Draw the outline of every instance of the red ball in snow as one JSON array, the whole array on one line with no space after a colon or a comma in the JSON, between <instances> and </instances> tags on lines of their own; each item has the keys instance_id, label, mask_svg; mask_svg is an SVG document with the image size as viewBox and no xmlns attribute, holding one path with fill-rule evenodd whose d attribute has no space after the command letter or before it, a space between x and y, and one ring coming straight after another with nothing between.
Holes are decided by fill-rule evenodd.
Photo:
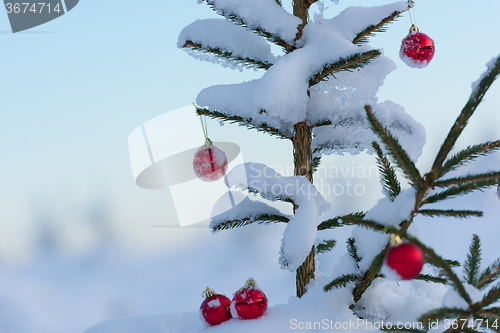
<instances>
[{"instance_id":1,"label":"red ball in snow","mask_svg":"<svg viewBox=\"0 0 500 333\"><path fill-rule=\"evenodd\" d=\"M213 145L211 141L207 141L207 145L200 147L196 152L193 161L193 168L196 175L203 181L208 182L215 181L219 179L224 176L228 168L227 158L224 152L218 148Z\"/></svg>"},{"instance_id":2,"label":"red ball in snow","mask_svg":"<svg viewBox=\"0 0 500 333\"><path fill-rule=\"evenodd\" d=\"M267 309L268 301L266 296L256 285L254 279L249 279L247 282L245 287L236 292L233 298L231 305L231 311L233 316L242 319L255 319L260 317L266 313Z\"/></svg>"},{"instance_id":3,"label":"red ball in snow","mask_svg":"<svg viewBox=\"0 0 500 333\"><path fill-rule=\"evenodd\" d=\"M213 293L213 290L206 288L210 291L205 293L208 297L201 303L200 310L201 314L205 321L208 325L213 326L218 325L232 318L230 310L231 300L223 295Z\"/></svg>"},{"instance_id":4,"label":"red ball in snow","mask_svg":"<svg viewBox=\"0 0 500 333\"><path fill-rule=\"evenodd\" d=\"M419 247L411 243L402 243L390 249L387 254L385 260L386 265L391 268L400 276L402 280L409 280L417 277L420 273L424 264L424 257L423 253Z\"/></svg>"},{"instance_id":5,"label":"red ball in snow","mask_svg":"<svg viewBox=\"0 0 500 333\"><path fill-rule=\"evenodd\" d=\"M400 51L400 57L402 61L410 67L415 68L422 68L426 67L433 58L435 53L435 48L434 41L428 36L418 31L418 28L412 27L409 34L402 40Z\"/></svg>"}]
</instances>

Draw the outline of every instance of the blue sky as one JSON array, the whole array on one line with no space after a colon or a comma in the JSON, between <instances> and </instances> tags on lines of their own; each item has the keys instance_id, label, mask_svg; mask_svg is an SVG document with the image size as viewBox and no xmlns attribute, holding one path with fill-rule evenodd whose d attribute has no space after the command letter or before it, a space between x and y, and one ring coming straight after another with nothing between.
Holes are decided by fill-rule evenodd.
<instances>
[{"instance_id":1,"label":"blue sky","mask_svg":"<svg viewBox=\"0 0 500 333\"><path fill-rule=\"evenodd\" d=\"M190 104L202 88L215 84L234 83L261 77L262 72L249 71L239 72L194 59L176 47L177 36L182 28L197 19L217 17L206 4L197 4L195 0L171 1L110 1L82 0L72 11L56 20L22 33L11 34L6 14L0 16L0 37L2 48L0 63L2 102L0 128L0 200L0 259L24 254L36 236L38 222L42 217L63 234L62 242L73 248L85 247L93 242L85 214L98 201L107 207L115 232L137 246L146 248L155 244L174 243L173 230L147 227L154 224L176 224L168 191L147 191L135 186L128 157L127 139L130 132L145 121L164 113ZM372 38L371 45L382 49L399 66L387 79L379 94L379 100L390 99L404 106L409 113L427 128L427 143L418 165L425 169L470 94L470 84L485 70L484 63L500 53L496 29L497 16L500 10L499 1L483 0L480 6L470 1L442 1L416 0L417 26L436 41L436 54L431 64L423 70L410 69L398 59L399 46L410 25L408 15L388 27L389 31ZM236 137L245 154L245 160L261 162L275 166L292 164L291 144L234 126L210 123L213 136L229 140ZM458 147L499 137L498 100L500 85L498 81L492 88L459 143ZM339 6L325 0L329 8L324 14L328 18L349 5L379 5L390 1L356 1L340 0ZM369 163L369 157L355 157L356 163ZM345 163L336 157L324 160L328 163ZM190 237L188 230L182 232L181 239ZM377 202L375 198L368 198L368 205Z\"/></svg>"}]
</instances>

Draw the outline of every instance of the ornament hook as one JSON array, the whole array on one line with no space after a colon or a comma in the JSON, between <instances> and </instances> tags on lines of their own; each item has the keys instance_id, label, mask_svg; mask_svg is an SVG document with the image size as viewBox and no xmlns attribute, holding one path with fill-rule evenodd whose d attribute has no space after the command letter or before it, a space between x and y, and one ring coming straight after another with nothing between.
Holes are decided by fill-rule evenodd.
<instances>
[{"instance_id":1,"label":"ornament hook","mask_svg":"<svg viewBox=\"0 0 500 333\"><path fill-rule=\"evenodd\" d=\"M214 290L208 287L207 287L205 291L202 293L202 297L207 298L215 295L215 294Z\"/></svg>"}]
</instances>

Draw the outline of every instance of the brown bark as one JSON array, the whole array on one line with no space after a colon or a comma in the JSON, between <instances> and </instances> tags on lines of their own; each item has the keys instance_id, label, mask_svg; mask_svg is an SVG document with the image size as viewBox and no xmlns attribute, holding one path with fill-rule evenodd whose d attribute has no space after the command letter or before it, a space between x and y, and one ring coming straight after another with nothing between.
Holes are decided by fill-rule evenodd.
<instances>
[{"instance_id":1,"label":"brown bark","mask_svg":"<svg viewBox=\"0 0 500 333\"><path fill-rule=\"evenodd\" d=\"M312 152L311 148L312 138L311 126L310 128L305 121L294 125L295 135L293 140L294 154L294 174L297 176L306 176L308 180L312 183ZM296 270L296 288L297 296L302 297L305 293L305 287L310 280L315 278L315 252L313 247L310 253L302 265Z\"/></svg>"}]
</instances>

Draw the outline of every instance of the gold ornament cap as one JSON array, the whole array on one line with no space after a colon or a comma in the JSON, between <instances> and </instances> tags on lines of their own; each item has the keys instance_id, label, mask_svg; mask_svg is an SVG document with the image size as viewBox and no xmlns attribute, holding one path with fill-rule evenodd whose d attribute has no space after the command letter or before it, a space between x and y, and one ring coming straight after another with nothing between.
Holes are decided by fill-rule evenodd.
<instances>
[{"instance_id":1,"label":"gold ornament cap","mask_svg":"<svg viewBox=\"0 0 500 333\"><path fill-rule=\"evenodd\" d=\"M215 295L216 295L213 289L212 289L208 287L207 287L205 291L202 293L202 297L207 298L211 297Z\"/></svg>"},{"instance_id":2,"label":"gold ornament cap","mask_svg":"<svg viewBox=\"0 0 500 333\"><path fill-rule=\"evenodd\" d=\"M418 32L419 32L419 28L414 24L412 24L412 26L410 28L409 33Z\"/></svg>"}]
</instances>

